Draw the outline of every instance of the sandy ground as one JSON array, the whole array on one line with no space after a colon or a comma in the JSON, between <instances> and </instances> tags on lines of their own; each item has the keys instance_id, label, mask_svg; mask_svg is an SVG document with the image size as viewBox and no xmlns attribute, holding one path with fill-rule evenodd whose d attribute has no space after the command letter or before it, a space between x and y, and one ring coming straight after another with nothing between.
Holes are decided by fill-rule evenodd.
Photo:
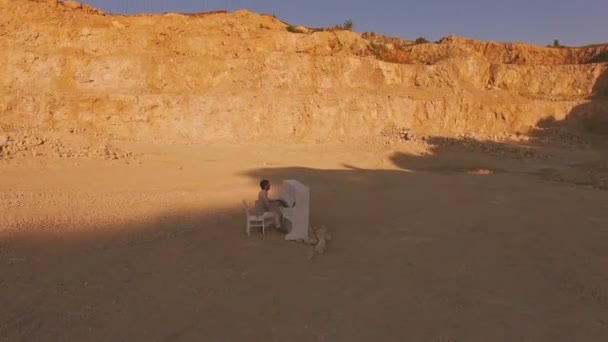
<instances>
[{"instance_id":1,"label":"sandy ground","mask_svg":"<svg viewBox=\"0 0 608 342\"><path fill-rule=\"evenodd\" d=\"M422 157L420 147L404 145L378 146L323 145L286 147L221 145L195 146L131 144L125 147L139 156L126 160L75 159L19 157L0 165L0 341L531 341L605 341L608 337L608 191L552 182L543 177L546 172L597 157L596 151L559 150L559 157L515 160L476 152L451 151ZM308 260L311 247L285 241L279 231L245 237L241 199L254 200L260 177L270 178L278 186L283 178L297 178L312 187L312 224L326 224L334 238L327 253Z\"/></svg>"}]
</instances>

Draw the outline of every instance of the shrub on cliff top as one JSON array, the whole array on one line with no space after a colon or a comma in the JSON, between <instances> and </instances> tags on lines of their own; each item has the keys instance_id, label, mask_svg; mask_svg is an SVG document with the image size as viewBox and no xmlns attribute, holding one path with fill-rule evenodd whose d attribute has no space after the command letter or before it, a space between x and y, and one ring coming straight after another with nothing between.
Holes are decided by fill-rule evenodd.
<instances>
[{"instance_id":1,"label":"shrub on cliff top","mask_svg":"<svg viewBox=\"0 0 608 342\"><path fill-rule=\"evenodd\" d=\"M427 39L423 37L420 37L415 40L415 44L424 44L429 43L431 42L427 40Z\"/></svg>"},{"instance_id":2,"label":"shrub on cliff top","mask_svg":"<svg viewBox=\"0 0 608 342\"><path fill-rule=\"evenodd\" d=\"M331 27L323 28L309 28L305 29L309 32L303 32L303 31L300 26L296 26L290 25L286 27L287 31L294 33L303 33L314 32L331 31L335 31L344 30L353 31L354 29L354 24L352 20L347 20L341 25L336 25Z\"/></svg>"}]
</instances>

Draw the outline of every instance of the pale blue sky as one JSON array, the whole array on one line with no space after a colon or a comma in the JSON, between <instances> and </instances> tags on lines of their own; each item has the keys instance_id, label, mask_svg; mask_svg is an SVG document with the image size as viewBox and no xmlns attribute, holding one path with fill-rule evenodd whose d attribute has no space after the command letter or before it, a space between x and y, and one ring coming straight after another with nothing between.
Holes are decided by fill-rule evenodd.
<instances>
[{"instance_id":1,"label":"pale blue sky","mask_svg":"<svg viewBox=\"0 0 608 342\"><path fill-rule=\"evenodd\" d=\"M372 1L356 0L155 0L80 0L108 12L120 13L161 12L199 12L224 9L230 11L245 8L255 12L273 14L288 23L313 27L324 27L342 23L348 19L353 20L356 32L370 31L409 39L423 36L433 41L450 34L485 40L521 42L543 45L550 44L556 38L564 45L572 46L608 42L608 0L474 0L424 0L418 1L378 0Z\"/></svg>"}]
</instances>

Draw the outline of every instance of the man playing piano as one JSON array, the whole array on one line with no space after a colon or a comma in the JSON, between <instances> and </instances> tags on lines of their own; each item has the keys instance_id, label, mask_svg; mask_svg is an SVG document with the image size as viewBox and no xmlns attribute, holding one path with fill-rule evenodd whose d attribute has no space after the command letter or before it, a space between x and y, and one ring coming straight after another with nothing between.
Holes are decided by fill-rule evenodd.
<instances>
[{"instance_id":1,"label":"man playing piano","mask_svg":"<svg viewBox=\"0 0 608 342\"><path fill-rule=\"evenodd\" d=\"M261 189L258 195L258 198L255 204L255 214L260 216L266 213L266 216L274 219L276 228L281 228L281 215L278 205L285 206L282 200L272 199L268 198L268 193L271 187L270 182L265 179L260 182L260 187Z\"/></svg>"}]
</instances>

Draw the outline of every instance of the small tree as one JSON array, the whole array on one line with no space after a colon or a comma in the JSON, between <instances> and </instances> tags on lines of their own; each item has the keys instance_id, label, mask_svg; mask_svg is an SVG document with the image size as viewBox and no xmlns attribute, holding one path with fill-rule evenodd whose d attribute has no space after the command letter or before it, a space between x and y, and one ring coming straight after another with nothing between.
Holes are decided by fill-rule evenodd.
<instances>
[{"instance_id":1,"label":"small tree","mask_svg":"<svg viewBox=\"0 0 608 342\"><path fill-rule=\"evenodd\" d=\"M425 44L430 42L425 38L423 37L420 37L415 40L415 44Z\"/></svg>"},{"instance_id":2,"label":"small tree","mask_svg":"<svg viewBox=\"0 0 608 342\"><path fill-rule=\"evenodd\" d=\"M348 19L350 20L346 20L342 26L343 29L352 31L354 29L354 25L352 20Z\"/></svg>"},{"instance_id":3,"label":"small tree","mask_svg":"<svg viewBox=\"0 0 608 342\"><path fill-rule=\"evenodd\" d=\"M562 47L562 46L559 41L560 40L555 39L553 43L553 47L557 48Z\"/></svg>"}]
</instances>

